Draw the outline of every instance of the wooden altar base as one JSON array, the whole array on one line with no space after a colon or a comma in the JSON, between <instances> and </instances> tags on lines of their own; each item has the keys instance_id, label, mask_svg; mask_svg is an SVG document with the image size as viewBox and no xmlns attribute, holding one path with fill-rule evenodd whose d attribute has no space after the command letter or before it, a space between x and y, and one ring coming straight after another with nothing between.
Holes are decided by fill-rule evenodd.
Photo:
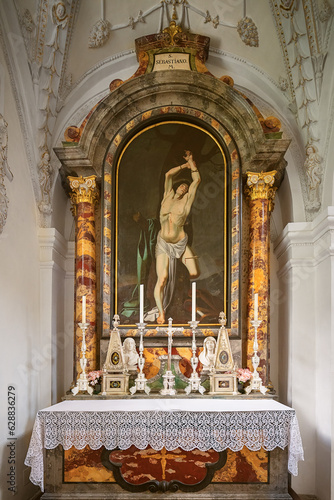
<instances>
[{"instance_id":1,"label":"wooden altar base","mask_svg":"<svg viewBox=\"0 0 334 500\"><path fill-rule=\"evenodd\" d=\"M292 500L288 492L288 456L287 449L283 450L278 448L270 452L270 462L268 482L263 484L251 484L211 483L200 491L153 492L147 491L143 492L127 491L114 482L110 483L77 482L69 483L64 483L64 453L62 447L58 446L55 450L46 450L45 475L45 493L41 496L42 500L135 500L136 496L139 500L161 500L165 497L177 500L192 500L196 498L203 500Z\"/></svg>"}]
</instances>

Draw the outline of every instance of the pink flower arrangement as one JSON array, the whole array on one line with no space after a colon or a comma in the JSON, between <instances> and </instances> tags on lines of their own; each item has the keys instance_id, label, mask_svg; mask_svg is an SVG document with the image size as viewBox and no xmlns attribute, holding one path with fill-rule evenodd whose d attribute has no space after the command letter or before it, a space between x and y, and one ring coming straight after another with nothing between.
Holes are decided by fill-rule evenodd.
<instances>
[{"instance_id":1,"label":"pink flower arrangement","mask_svg":"<svg viewBox=\"0 0 334 500\"><path fill-rule=\"evenodd\" d=\"M88 379L91 386L95 386L96 384L101 383L101 379L102 371L100 370L96 370L98 371L92 371L88 373Z\"/></svg>"},{"instance_id":2,"label":"pink flower arrangement","mask_svg":"<svg viewBox=\"0 0 334 500\"><path fill-rule=\"evenodd\" d=\"M239 382L245 383L251 379L253 375L251 371L247 368L243 369L244 368L241 368L237 370L237 375Z\"/></svg>"}]
</instances>

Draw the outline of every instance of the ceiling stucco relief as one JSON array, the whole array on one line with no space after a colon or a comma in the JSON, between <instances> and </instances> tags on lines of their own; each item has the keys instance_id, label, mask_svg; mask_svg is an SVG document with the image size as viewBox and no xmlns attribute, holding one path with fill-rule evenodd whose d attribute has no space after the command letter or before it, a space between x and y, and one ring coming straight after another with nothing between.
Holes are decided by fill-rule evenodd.
<instances>
[{"instance_id":1,"label":"ceiling stucco relief","mask_svg":"<svg viewBox=\"0 0 334 500\"><path fill-rule=\"evenodd\" d=\"M45 207L41 172L42 155L47 151L52 165L56 168L52 148L59 139L60 122L67 116L83 116L79 104L73 102L72 96L79 94L78 89L83 88L89 74L95 94L85 90L81 90L82 104L96 102L108 89L99 87L100 75L110 62L118 59L125 62L117 66L117 78L127 79L126 62L130 56L134 60L134 38L161 31L174 16L187 29L211 38L211 54L221 54L220 61L216 58L217 77L224 73L224 54L235 61L243 62L247 67L244 78L249 68L256 68L266 81L265 86L270 81L280 102L282 96L290 105L296 116L304 142L317 148L317 157L324 158L323 145L325 138L319 142L319 102L332 22L332 9L328 0L243 0L210 1L203 6L202 0L132 0L107 2L103 0L93 2L74 0L15 0L14 4L9 3L8 8L15 12L21 28L21 37L25 44L32 82L11 78L14 95L28 96L26 89L31 83L36 102L24 108L19 97L16 101L26 144L28 161L35 174L33 182L37 205ZM307 204L311 192L305 165L300 176L309 218L314 216L316 203ZM16 75L22 55L18 56L8 43L3 52L13 51L6 60L16 61L16 68L9 69L10 75ZM322 188L322 179L316 190L320 201ZM40 112L29 115L29 110L38 108ZM101 21L105 21L103 30L96 25ZM276 22L278 37L272 34ZM98 42L99 30L102 34L102 43ZM47 225L49 221L45 220L41 225ZM115 77L112 72L109 82ZM95 36L90 32L95 28Z\"/></svg>"},{"instance_id":2,"label":"ceiling stucco relief","mask_svg":"<svg viewBox=\"0 0 334 500\"><path fill-rule=\"evenodd\" d=\"M307 220L312 220L321 206L323 170L321 163L321 152L318 145L320 137L319 116L319 107L322 85L323 71L328 51L329 37L332 20L332 9L326 0L317 1L313 0L271 0L272 8L287 70L291 99L290 109L295 113L304 142L305 150L305 156L304 167L301 172L301 179Z\"/></svg>"},{"instance_id":3,"label":"ceiling stucco relief","mask_svg":"<svg viewBox=\"0 0 334 500\"><path fill-rule=\"evenodd\" d=\"M37 133L34 139L38 151L37 172L37 177L39 184L39 192L37 203L40 213L40 226L47 227L50 223L50 218L52 211L52 190L55 179L54 170L50 162L53 130L56 122L58 107L58 97L61 78L63 71L65 53L68 46L67 39L70 35L73 25L77 1L47 0L40 0L35 18L27 8L20 10L16 4L17 13L27 53L27 57L35 93L35 109L40 110L36 115L36 127ZM68 85L68 80L65 80L64 85Z\"/></svg>"},{"instance_id":4,"label":"ceiling stucco relief","mask_svg":"<svg viewBox=\"0 0 334 500\"><path fill-rule=\"evenodd\" d=\"M246 0L242 0L243 4L243 17L235 24L228 23L220 19L218 13L213 17L207 9L205 12L192 5L191 0L162 0L157 4L144 11L140 10L136 15L130 16L123 22L113 26L109 20L105 19L105 0L101 0L101 19L94 24L90 31L88 45L91 49L101 47L107 42L112 31L130 27L133 30L138 23L146 23L146 18L150 16L153 12L158 11L160 16L158 32L162 32L164 26L169 25L173 19L184 29L191 30L191 24L189 14L189 10L202 17L205 24L210 22L216 30L219 26L236 29L242 41L247 45L254 47L258 47L259 43L259 37L257 28L253 20L246 15Z\"/></svg>"},{"instance_id":5,"label":"ceiling stucco relief","mask_svg":"<svg viewBox=\"0 0 334 500\"><path fill-rule=\"evenodd\" d=\"M104 2L104 11L102 19L101 0L93 2L80 2L77 20L72 33L72 42L66 62L68 73L72 74L73 86L78 81L93 67L109 59L113 55L134 49L134 39L152 33L157 33L169 24L169 19L173 17L172 4L165 5L165 11L163 11L161 3L156 0L128 0L124 2L115 2ZM243 0L211 1L203 6L202 0L190 0L186 9L187 15L182 16L182 3L176 6L178 24L183 20L185 29L191 28L191 32L205 35L211 37L211 47L226 50L260 66L278 82L279 75L284 71L284 65L277 37L272 37L274 25L268 0L247 0L247 11L245 16ZM239 36L237 29L238 22L245 17L251 18L257 27L258 47L246 46ZM111 30L108 39L104 39L105 44L89 49L90 33L93 27L100 19L110 22ZM212 21L219 17L219 23L215 29ZM270 44L270 57L266 56ZM167 11L167 6L169 14L165 13L161 19L162 13ZM208 21L207 13L212 20ZM129 22L132 17L133 24Z\"/></svg>"},{"instance_id":6,"label":"ceiling stucco relief","mask_svg":"<svg viewBox=\"0 0 334 500\"><path fill-rule=\"evenodd\" d=\"M8 155L8 133L7 129L8 125L6 121L0 113L0 234L2 233L6 222L8 210L9 201L6 190L5 183L5 177L11 181L13 180L13 175L8 165L7 157Z\"/></svg>"}]
</instances>

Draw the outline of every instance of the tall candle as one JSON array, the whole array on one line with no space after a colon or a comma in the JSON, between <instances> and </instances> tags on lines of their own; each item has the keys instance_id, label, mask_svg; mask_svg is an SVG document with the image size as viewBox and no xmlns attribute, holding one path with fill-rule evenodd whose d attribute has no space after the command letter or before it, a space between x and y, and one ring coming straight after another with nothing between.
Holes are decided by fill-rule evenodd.
<instances>
[{"instance_id":1,"label":"tall candle","mask_svg":"<svg viewBox=\"0 0 334 500\"><path fill-rule=\"evenodd\" d=\"M85 295L83 296L82 297L82 323L86 323L86 295Z\"/></svg>"},{"instance_id":2,"label":"tall candle","mask_svg":"<svg viewBox=\"0 0 334 500\"><path fill-rule=\"evenodd\" d=\"M192 321L196 321L196 282L192 282Z\"/></svg>"},{"instance_id":3,"label":"tall candle","mask_svg":"<svg viewBox=\"0 0 334 500\"><path fill-rule=\"evenodd\" d=\"M254 320L257 321L258 319L258 293L255 293L254 298Z\"/></svg>"},{"instance_id":4,"label":"tall candle","mask_svg":"<svg viewBox=\"0 0 334 500\"><path fill-rule=\"evenodd\" d=\"M144 317L144 285L142 284L140 284L140 315L139 322L142 323L144 322L143 315Z\"/></svg>"}]
</instances>

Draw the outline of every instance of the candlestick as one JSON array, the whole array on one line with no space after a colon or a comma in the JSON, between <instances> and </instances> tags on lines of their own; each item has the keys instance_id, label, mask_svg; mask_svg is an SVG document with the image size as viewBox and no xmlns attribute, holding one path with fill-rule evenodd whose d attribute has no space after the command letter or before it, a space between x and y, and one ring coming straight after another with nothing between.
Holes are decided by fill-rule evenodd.
<instances>
[{"instance_id":1,"label":"candlestick","mask_svg":"<svg viewBox=\"0 0 334 500\"><path fill-rule=\"evenodd\" d=\"M258 321L258 293L255 293L254 298L254 321Z\"/></svg>"},{"instance_id":2,"label":"candlestick","mask_svg":"<svg viewBox=\"0 0 334 500\"><path fill-rule=\"evenodd\" d=\"M192 320L193 322L196 321L196 282L192 282Z\"/></svg>"},{"instance_id":3,"label":"candlestick","mask_svg":"<svg viewBox=\"0 0 334 500\"><path fill-rule=\"evenodd\" d=\"M93 392L93 388L89 384L88 377L86 371L87 366L86 349L86 341L85 339L86 331L89 325L88 323L80 323L78 324L82 331L82 340L81 353L80 364L82 371L77 381L76 385L72 390L73 395L77 395L78 393L83 394L87 393L92 396ZM83 298L87 298L84 295Z\"/></svg>"},{"instance_id":4,"label":"candlestick","mask_svg":"<svg viewBox=\"0 0 334 500\"><path fill-rule=\"evenodd\" d=\"M83 295L82 298L82 323L86 323L86 295Z\"/></svg>"},{"instance_id":5,"label":"candlestick","mask_svg":"<svg viewBox=\"0 0 334 500\"><path fill-rule=\"evenodd\" d=\"M260 363L260 359L257 353L258 349L257 332L260 325L263 322L259 319L250 321L250 322L254 328L253 356L252 357L253 375L250 382L249 386L245 390L247 395L254 391L255 392L261 392L264 396L268 389L263 385L262 380L257 370Z\"/></svg>"},{"instance_id":6,"label":"candlestick","mask_svg":"<svg viewBox=\"0 0 334 500\"><path fill-rule=\"evenodd\" d=\"M189 383L185 390L186 394L189 395L192 391L196 392L197 391L203 394L206 389L201 385L201 381L196 369L198 365L198 358L196 355L197 348L196 343L196 331L199 321L190 321L189 324L192 330L193 337L192 340L192 356L190 361L193 369L192 373L189 379Z\"/></svg>"},{"instance_id":7,"label":"candlestick","mask_svg":"<svg viewBox=\"0 0 334 500\"><path fill-rule=\"evenodd\" d=\"M144 285L142 284L140 284L140 314L139 323L143 323L144 322L143 318L144 314Z\"/></svg>"},{"instance_id":8,"label":"candlestick","mask_svg":"<svg viewBox=\"0 0 334 500\"><path fill-rule=\"evenodd\" d=\"M151 389L147 384L147 381L143 370L145 363L145 357L143 356L144 348L143 338L146 324L144 323L137 323L138 328L140 337L139 346L139 355L137 363L138 364L139 372L135 380L134 379L135 385L130 388L130 392L132 395L139 391L144 391L148 395ZM142 286L144 285L139 285Z\"/></svg>"}]
</instances>

